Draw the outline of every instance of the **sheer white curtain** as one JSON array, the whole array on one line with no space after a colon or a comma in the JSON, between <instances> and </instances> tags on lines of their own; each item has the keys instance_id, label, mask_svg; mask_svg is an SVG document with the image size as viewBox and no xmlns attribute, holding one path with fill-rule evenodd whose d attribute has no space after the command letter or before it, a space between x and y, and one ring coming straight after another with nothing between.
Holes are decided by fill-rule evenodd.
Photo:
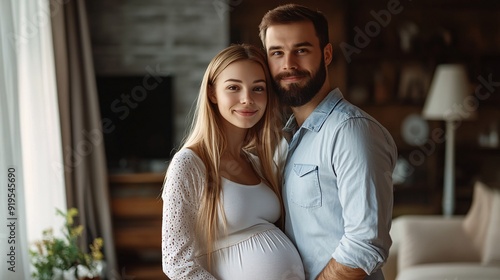
<instances>
[{"instance_id":1,"label":"sheer white curtain","mask_svg":"<svg viewBox=\"0 0 500 280\"><path fill-rule=\"evenodd\" d=\"M0 279L28 279L28 266L26 234L26 213L23 207L24 203L22 173L22 161L20 149L20 139L19 102L17 92L17 62L14 48L10 45L8 34L12 34L14 30L14 23L12 14L7 12L12 10L12 4L7 1L0 1L0 56L1 60L0 69L0 210L0 259Z\"/></svg>"},{"instance_id":2,"label":"sheer white curtain","mask_svg":"<svg viewBox=\"0 0 500 280\"><path fill-rule=\"evenodd\" d=\"M54 228L56 234L63 221L55 215L55 208L66 209L66 201L62 166L63 166L59 116L56 87L50 18L50 8L48 0L1 0L0 5L0 55L2 63L0 69L0 137L0 224L8 224L13 221L8 219L9 196L11 192L8 188L9 168L15 168L16 183L15 194L15 202L16 226L13 232L5 225L0 226L0 279L29 279L28 248L32 241L40 239L43 229ZM11 259L8 255L12 245L9 241L15 239L15 272L9 269Z\"/></svg>"}]
</instances>

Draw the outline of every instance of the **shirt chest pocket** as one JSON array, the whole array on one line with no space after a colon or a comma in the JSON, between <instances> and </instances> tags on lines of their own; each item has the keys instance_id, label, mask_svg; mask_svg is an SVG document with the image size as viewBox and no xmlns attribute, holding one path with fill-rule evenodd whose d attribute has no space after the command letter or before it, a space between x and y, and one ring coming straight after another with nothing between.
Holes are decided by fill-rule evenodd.
<instances>
[{"instance_id":1,"label":"shirt chest pocket","mask_svg":"<svg viewBox=\"0 0 500 280\"><path fill-rule=\"evenodd\" d=\"M289 189L291 196L291 201L296 204L302 207L307 208L316 208L321 206L321 190L319 182L318 167L319 166L307 164L294 164L293 168L292 177L287 186Z\"/></svg>"}]
</instances>

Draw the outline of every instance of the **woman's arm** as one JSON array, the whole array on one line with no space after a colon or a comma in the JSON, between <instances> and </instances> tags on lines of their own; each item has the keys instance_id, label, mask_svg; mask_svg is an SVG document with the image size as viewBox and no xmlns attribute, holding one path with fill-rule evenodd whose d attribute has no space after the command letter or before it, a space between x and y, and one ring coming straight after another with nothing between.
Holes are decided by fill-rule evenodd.
<instances>
[{"instance_id":1,"label":"woman's arm","mask_svg":"<svg viewBox=\"0 0 500 280\"><path fill-rule=\"evenodd\" d=\"M199 203L199 194L204 182L204 167L200 159L195 156L190 150L182 150L175 155L170 164L167 173L162 195L163 203L162 234L162 264L164 273L172 280L183 279L216 279L196 261L197 248L197 242L195 239L195 226L197 211Z\"/></svg>"}]
</instances>

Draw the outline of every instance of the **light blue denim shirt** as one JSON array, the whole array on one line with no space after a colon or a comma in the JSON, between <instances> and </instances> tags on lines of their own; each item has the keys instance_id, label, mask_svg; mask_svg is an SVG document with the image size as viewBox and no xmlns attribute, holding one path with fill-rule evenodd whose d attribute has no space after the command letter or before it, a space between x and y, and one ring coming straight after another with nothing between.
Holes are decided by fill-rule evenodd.
<instances>
[{"instance_id":1,"label":"light blue denim shirt","mask_svg":"<svg viewBox=\"0 0 500 280\"><path fill-rule=\"evenodd\" d=\"M287 234L296 245L303 260L307 279L315 279L331 258L344 265L363 269L369 276L365 279L385 279L380 268L386 260L392 241L389 234L392 216L393 197L392 173L397 157L397 148L389 132L373 118L344 99L340 90L335 89L323 100L298 129L293 115L285 126L285 134L289 133L287 158L284 173L284 182L283 195L286 213L285 229Z\"/></svg>"}]
</instances>

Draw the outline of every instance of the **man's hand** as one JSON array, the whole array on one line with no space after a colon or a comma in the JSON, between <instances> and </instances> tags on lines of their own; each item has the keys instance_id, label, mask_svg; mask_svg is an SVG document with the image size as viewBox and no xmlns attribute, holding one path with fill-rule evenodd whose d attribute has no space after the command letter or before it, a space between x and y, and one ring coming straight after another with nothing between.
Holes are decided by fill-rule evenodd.
<instances>
[{"instance_id":1,"label":"man's hand","mask_svg":"<svg viewBox=\"0 0 500 280\"><path fill-rule=\"evenodd\" d=\"M336 260L332 258L315 280L360 280L364 279L367 275L361 268L352 268L341 264L336 261Z\"/></svg>"}]
</instances>

